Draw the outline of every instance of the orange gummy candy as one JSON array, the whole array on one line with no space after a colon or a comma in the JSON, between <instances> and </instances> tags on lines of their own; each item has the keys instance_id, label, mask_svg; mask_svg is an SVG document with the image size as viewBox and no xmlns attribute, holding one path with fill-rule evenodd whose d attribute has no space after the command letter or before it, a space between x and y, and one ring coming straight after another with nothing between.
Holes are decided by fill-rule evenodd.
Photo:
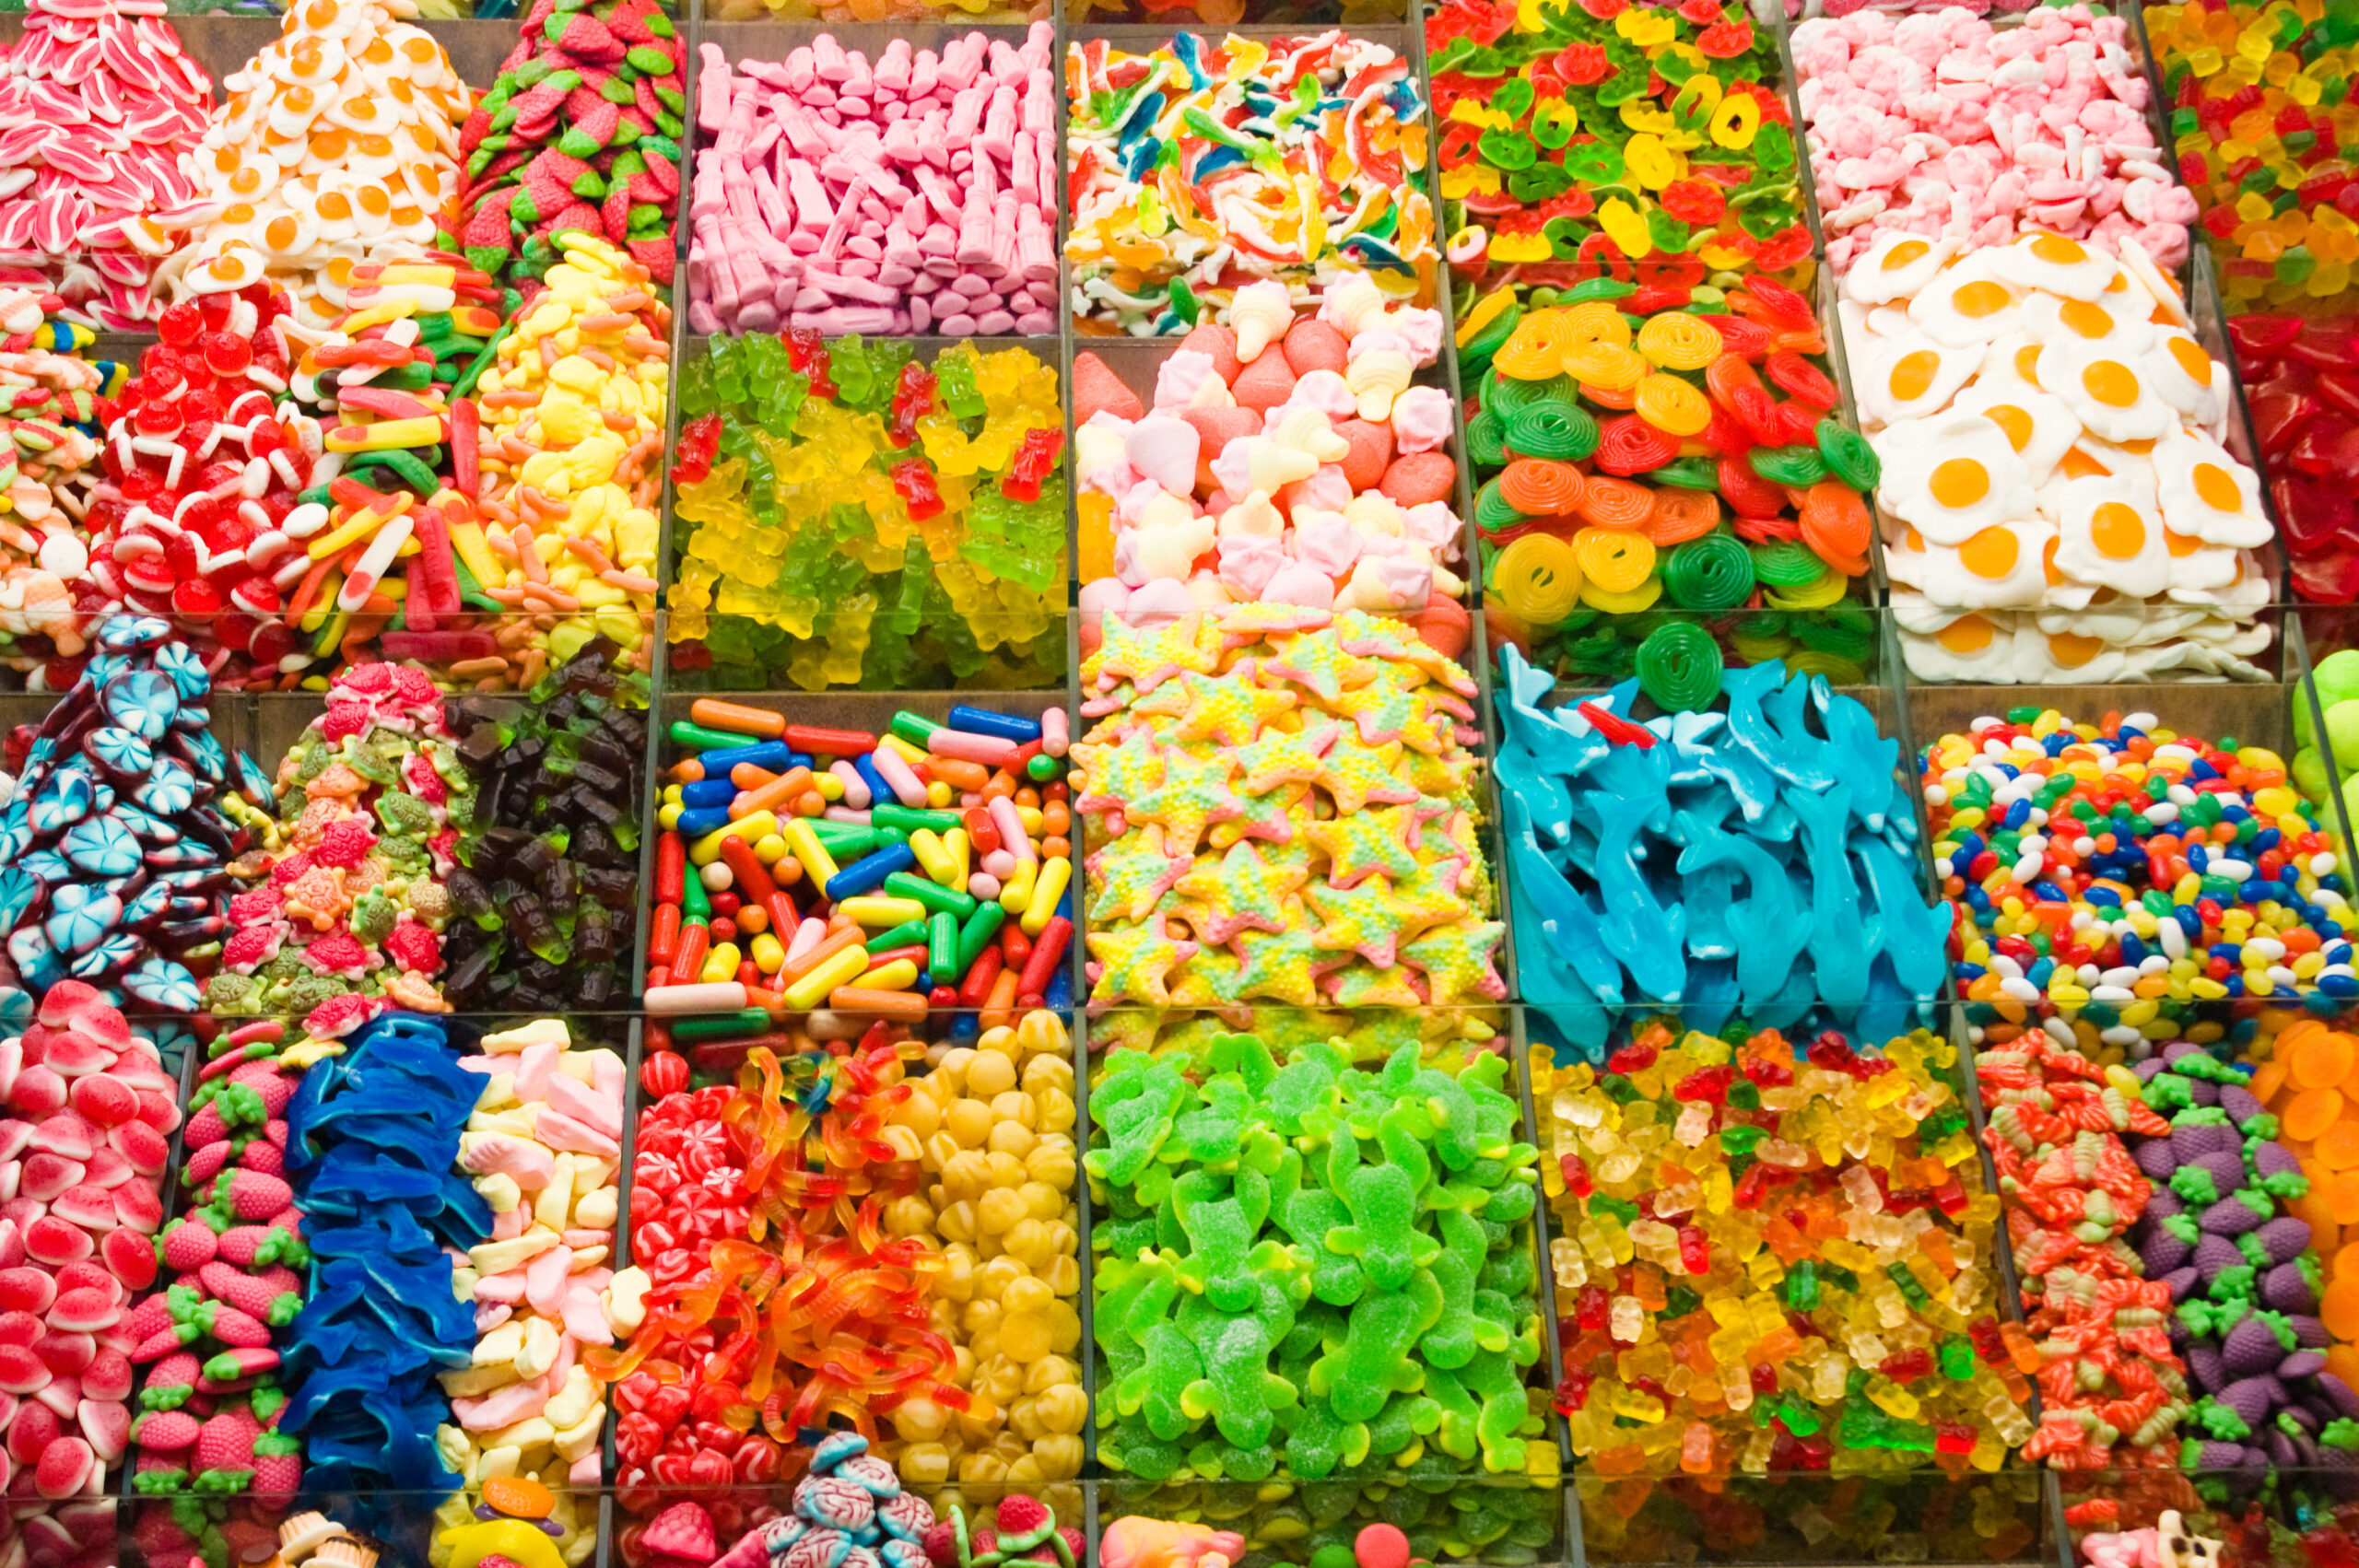
<instances>
[{"instance_id":1,"label":"orange gummy candy","mask_svg":"<svg viewBox=\"0 0 2359 1568\"><path fill-rule=\"evenodd\" d=\"M2330 1334L2344 1341L2359 1337L2359 1278L2345 1277L2330 1283L2322 1294L2320 1304L2320 1318Z\"/></svg>"},{"instance_id":2,"label":"orange gummy candy","mask_svg":"<svg viewBox=\"0 0 2359 1568\"><path fill-rule=\"evenodd\" d=\"M2290 1052L2289 1073L2293 1084L2303 1089L2327 1089L2338 1086L2349 1077L2353 1067L2354 1043L2349 1035L2321 1029L2306 1035Z\"/></svg>"},{"instance_id":3,"label":"orange gummy candy","mask_svg":"<svg viewBox=\"0 0 2359 1568\"><path fill-rule=\"evenodd\" d=\"M2281 1130L2285 1138L2302 1142L2310 1142L2339 1123L2345 1103L2340 1090L2330 1087L2306 1088L2294 1096L2283 1108L2281 1118Z\"/></svg>"}]
</instances>

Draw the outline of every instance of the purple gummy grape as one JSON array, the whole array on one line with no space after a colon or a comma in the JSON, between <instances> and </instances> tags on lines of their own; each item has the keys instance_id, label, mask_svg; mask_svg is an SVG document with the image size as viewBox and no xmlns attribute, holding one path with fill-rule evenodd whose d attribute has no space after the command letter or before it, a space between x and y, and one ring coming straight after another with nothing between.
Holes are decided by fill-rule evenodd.
<instances>
[{"instance_id":1,"label":"purple gummy grape","mask_svg":"<svg viewBox=\"0 0 2359 1568\"><path fill-rule=\"evenodd\" d=\"M2271 1264L2283 1265L2299 1258L2310 1245L2312 1233L2306 1223L2289 1216L2282 1216L2267 1223L2259 1231L2258 1239Z\"/></svg>"},{"instance_id":2,"label":"purple gummy grape","mask_svg":"<svg viewBox=\"0 0 2359 1568\"><path fill-rule=\"evenodd\" d=\"M2221 1345L2221 1353L2225 1365L2231 1373L2240 1377L2271 1371L2285 1354L2270 1325L2258 1317L2248 1316L2230 1328Z\"/></svg>"},{"instance_id":3,"label":"purple gummy grape","mask_svg":"<svg viewBox=\"0 0 2359 1568\"><path fill-rule=\"evenodd\" d=\"M2203 1472L2220 1472L2233 1469L2242 1462L2244 1451L2239 1444L2216 1441L2199 1442L2195 1469Z\"/></svg>"},{"instance_id":4,"label":"purple gummy grape","mask_svg":"<svg viewBox=\"0 0 2359 1568\"><path fill-rule=\"evenodd\" d=\"M2185 1206L2181 1199L2166 1187L2158 1186L2151 1192L2144 1213L2145 1220L2157 1221L2177 1215L2185 1211Z\"/></svg>"},{"instance_id":5,"label":"purple gummy grape","mask_svg":"<svg viewBox=\"0 0 2359 1568\"><path fill-rule=\"evenodd\" d=\"M2215 1397L2219 1403L2233 1410L2249 1428L2258 1428L2262 1424L2272 1407L2270 1387L2261 1377L2242 1377L2232 1381L2217 1392Z\"/></svg>"},{"instance_id":6,"label":"purple gummy grape","mask_svg":"<svg viewBox=\"0 0 2359 1568\"><path fill-rule=\"evenodd\" d=\"M2275 1311L2310 1313L2317 1309L2318 1298L2298 1262L2285 1262L2276 1265L2264 1275L2261 1283L2261 1294L2264 1305Z\"/></svg>"},{"instance_id":7,"label":"purple gummy grape","mask_svg":"<svg viewBox=\"0 0 2359 1568\"><path fill-rule=\"evenodd\" d=\"M2162 1060L2167 1064L2175 1064L2191 1055L2200 1053L2202 1048L2191 1041L2175 1040L2165 1047L2162 1054Z\"/></svg>"},{"instance_id":8,"label":"purple gummy grape","mask_svg":"<svg viewBox=\"0 0 2359 1568\"><path fill-rule=\"evenodd\" d=\"M2236 1192L2245 1186L2247 1179L2247 1169L2239 1151L2207 1153L2189 1163L2206 1171L2212 1177L2215 1191L2224 1197Z\"/></svg>"},{"instance_id":9,"label":"purple gummy grape","mask_svg":"<svg viewBox=\"0 0 2359 1568\"><path fill-rule=\"evenodd\" d=\"M2243 1266L2245 1262L2242 1253L2232 1242L2221 1235L2206 1234L2201 1236L2193 1249L2192 1262L2207 1285L2224 1270Z\"/></svg>"},{"instance_id":10,"label":"purple gummy grape","mask_svg":"<svg viewBox=\"0 0 2359 1568\"><path fill-rule=\"evenodd\" d=\"M2235 1123L2241 1126L2253 1118L2265 1114L2265 1107L2248 1089L2236 1084L2226 1084L2219 1088L2217 1103Z\"/></svg>"},{"instance_id":11,"label":"purple gummy grape","mask_svg":"<svg viewBox=\"0 0 2359 1568\"><path fill-rule=\"evenodd\" d=\"M2282 1429L2271 1429L2267 1436L2266 1446L2272 1459L2282 1468L2295 1468L2301 1464L2301 1455L2293 1440Z\"/></svg>"},{"instance_id":12,"label":"purple gummy grape","mask_svg":"<svg viewBox=\"0 0 2359 1568\"><path fill-rule=\"evenodd\" d=\"M2145 1141L2133 1152L2133 1159L2142 1173L2156 1183L2166 1182L2181 1163L2168 1139L2157 1138Z\"/></svg>"},{"instance_id":13,"label":"purple gummy grape","mask_svg":"<svg viewBox=\"0 0 2359 1568\"><path fill-rule=\"evenodd\" d=\"M2170 1144L2182 1162L2191 1162L2208 1154L2224 1153L2241 1156L2242 1140L2233 1128L2215 1124L2196 1124L2175 1128L2169 1137Z\"/></svg>"},{"instance_id":14,"label":"purple gummy grape","mask_svg":"<svg viewBox=\"0 0 2359 1568\"><path fill-rule=\"evenodd\" d=\"M2288 1314L2288 1321L2294 1333L2298 1347L2313 1349L2329 1349L2335 1341L2318 1316L2302 1313ZM2354 1410L2353 1416L2359 1416L2359 1410Z\"/></svg>"},{"instance_id":15,"label":"purple gummy grape","mask_svg":"<svg viewBox=\"0 0 2359 1568\"><path fill-rule=\"evenodd\" d=\"M2174 1306L2183 1303L2201 1287L2201 1271L2191 1264L2171 1271L2162 1279L2169 1290Z\"/></svg>"},{"instance_id":16,"label":"purple gummy grape","mask_svg":"<svg viewBox=\"0 0 2359 1568\"><path fill-rule=\"evenodd\" d=\"M2164 1071L2166 1064L2161 1058L2151 1058L2132 1064L2130 1070L2142 1084L2149 1083Z\"/></svg>"},{"instance_id":17,"label":"purple gummy grape","mask_svg":"<svg viewBox=\"0 0 2359 1568\"><path fill-rule=\"evenodd\" d=\"M2290 1385L2307 1378L2323 1370L2328 1363L2324 1352L2305 1349L2286 1354L2274 1371L2280 1380Z\"/></svg>"},{"instance_id":18,"label":"purple gummy grape","mask_svg":"<svg viewBox=\"0 0 2359 1568\"><path fill-rule=\"evenodd\" d=\"M2193 1250L2186 1242L2164 1227L2155 1226L2137 1243L2140 1256L2144 1264L2146 1278L2159 1279L2174 1271L2189 1261Z\"/></svg>"},{"instance_id":19,"label":"purple gummy grape","mask_svg":"<svg viewBox=\"0 0 2359 1568\"><path fill-rule=\"evenodd\" d=\"M2204 1209L2200 1218L2201 1229L2212 1235L2234 1237L2252 1232L2264 1223L2263 1216L2251 1205L2236 1198L2224 1198Z\"/></svg>"},{"instance_id":20,"label":"purple gummy grape","mask_svg":"<svg viewBox=\"0 0 2359 1568\"><path fill-rule=\"evenodd\" d=\"M2338 1418L2359 1419L2359 1397L2340 1375L2330 1372L2319 1372L2310 1378L2309 1385L2312 1389L2322 1395Z\"/></svg>"},{"instance_id":21,"label":"purple gummy grape","mask_svg":"<svg viewBox=\"0 0 2359 1568\"><path fill-rule=\"evenodd\" d=\"M2282 1144L2271 1139L2256 1142L2252 1150L2255 1170L2263 1178L2289 1174L2301 1174L2300 1161Z\"/></svg>"},{"instance_id":22,"label":"purple gummy grape","mask_svg":"<svg viewBox=\"0 0 2359 1568\"><path fill-rule=\"evenodd\" d=\"M2200 1393L2212 1393L2230 1381L2221 1352L2215 1347L2206 1344L2189 1346L2183 1353L2188 1365L2190 1381Z\"/></svg>"}]
</instances>

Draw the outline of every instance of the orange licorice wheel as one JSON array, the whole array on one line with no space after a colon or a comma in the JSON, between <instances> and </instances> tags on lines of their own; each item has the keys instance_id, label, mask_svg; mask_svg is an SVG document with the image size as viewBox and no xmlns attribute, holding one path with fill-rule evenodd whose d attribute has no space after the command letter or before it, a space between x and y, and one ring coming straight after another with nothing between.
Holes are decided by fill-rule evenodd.
<instances>
[{"instance_id":1,"label":"orange licorice wheel","mask_svg":"<svg viewBox=\"0 0 2359 1568\"><path fill-rule=\"evenodd\" d=\"M1590 474L1577 515L1597 527L1619 530L1643 529L1654 512L1655 491L1649 486L1627 479L1603 474Z\"/></svg>"},{"instance_id":2,"label":"orange licorice wheel","mask_svg":"<svg viewBox=\"0 0 2359 1568\"><path fill-rule=\"evenodd\" d=\"M1637 383L1625 387L1612 388L1583 382L1579 388L1584 401L1598 407L1625 412L1631 411L1636 405Z\"/></svg>"},{"instance_id":3,"label":"orange licorice wheel","mask_svg":"<svg viewBox=\"0 0 2359 1568\"><path fill-rule=\"evenodd\" d=\"M1499 476L1499 497L1525 517L1569 516L1579 508L1587 488L1587 478L1571 463L1534 458L1519 458L1508 464Z\"/></svg>"},{"instance_id":4,"label":"orange licorice wheel","mask_svg":"<svg viewBox=\"0 0 2359 1568\"><path fill-rule=\"evenodd\" d=\"M1652 510L1642 531L1657 547L1666 547L1703 536L1718 527L1721 515L1720 498L1711 491L1665 486L1653 492Z\"/></svg>"},{"instance_id":5,"label":"orange licorice wheel","mask_svg":"<svg viewBox=\"0 0 2359 1568\"><path fill-rule=\"evenodd\" d=\"M1867 552L1872 526L1868 509L1860 495L1839 480L1829 477L1817 482L1801 494L1798 508L1802 540L1831 567L1851 577L1864 576L1868 568Z\"/></svg>"}]
</instances>

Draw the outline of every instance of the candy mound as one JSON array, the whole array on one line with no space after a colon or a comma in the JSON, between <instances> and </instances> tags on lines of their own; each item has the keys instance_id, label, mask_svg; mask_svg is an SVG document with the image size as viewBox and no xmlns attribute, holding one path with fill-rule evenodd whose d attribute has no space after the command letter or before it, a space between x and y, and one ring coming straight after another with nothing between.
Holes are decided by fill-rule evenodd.
<instances>
[{"instance_id":1,"label":"candy mound","mask_svg":"<svg viewBox=\"0 0 2359 1568\"><path fill-rule=\"evenodd\" d=\"M224 1015L305 1015L313 1034L341 1036L388 1005L423 1013L450 1011L435 982L444 965L440 934L451 910L441 880L454 864L455 828L472 808L472 790L432 681L415 668L367 663L344 672L329 688L327 707L281 760L276 777L276 813L235 796L230 808L254 833L258 846L233 863L229 873L245 887L229 900L229 917L236 928L206 991L206 1006Z\"/></svg>"},{"instance_id":2,"label":"candy mound","mask_svg":"<svg viewBox=\"0 0 2359 1568\"><path fill-rule=\"evenodd\" d=\"M141 1011L194 1013L203 996L196 977L217 960L229 928L220 891L225 862L246 848L246 836L232 819L243 803L227 790L229 757L209 730L211 684L204 666L161 620L115 615L100 626L81 676L29 738L12 737L9 755L24 759L17 788L0 820L0 923L9 930L6 968L30 989L42 989L69 976L98 984L104 1000Z\"/></svg>"},{"instance_id":3,"label":"candy mound","mask_svg":"<svg viewBox=\"0 0 2359 1568\"><path fill-rule=\"evenodd\" d=\"M1504 999L1506 987L1493 965L1504 933L1477 829L1484 812L1472 724L1474 681L1401 622L1365 614L1258 604L1144 626L1109 614L1082 668L1083 716L1098 721L1073 747L1074 807L1092 820L1087 871L1091 1009L1221 1007L1267 1000L1295 1005L1452 1007Z\"/></svg>"},{"instance_id":4,"label":"candy mound","mask_svg":"<svg viewBox=\"0 0 2359 1568\"><path fill-rule=\"evenodd\" d=\"M211 104L211 85L154 0L27 0L24 36L0 58L0 276L18 283L37 278L64 297L67 320L106 331L137 332L152 323L157 310L148 287L156 266L147 219L186 203L194 193L184 160L197 146Z\"/></svg>"},{"instance_id":5,"label":"candy mound","mask_svg":"<svg viewBox=\"0 0 2359 1568\"><path fill-rule=\"evenodd\" d=\"M433 37L402 18L415 12L411 0L298 0L286 12L280 37L221 84L227 92L186 164L198 187L190 201L141 224L135 239L146 252L163 257L155 284L176 298L241 289L265 279L287 291L293 303L290 329L308 337L325 332L344 310L346 280L353 260L404 260L441 241L440 222L460 188L452 149L471 96Z\"/></svg>"},{"instance_id":6,"label":"candy mound","mask_svg":"<svg viewBox=\"0 0 2359 1568\"><path fill-rule=\"evenodd\" d=\"M9 395L7 459L0 466L0 660L27 673L34 689L61 690L71 684L100 616L88 584L88 536L85 533L99 481L102 406L113 369L83 358L94 333L60 319L61 302L55 295L0 285L0 385Z\"/></svg>"}]
</instances>

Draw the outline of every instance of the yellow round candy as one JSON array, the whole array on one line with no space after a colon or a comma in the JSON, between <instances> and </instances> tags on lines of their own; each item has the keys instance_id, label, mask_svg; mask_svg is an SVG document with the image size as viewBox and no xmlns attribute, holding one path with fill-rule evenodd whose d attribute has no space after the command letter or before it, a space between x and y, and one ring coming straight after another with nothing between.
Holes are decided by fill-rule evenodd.
<instances>
[{"instance_id":1,"label":"yellow round candy","mask_svg":"<svg viewBox=\"0 0 2359 1568\"><path fill-rule=\"evenodd\" d=\"M1616 197L1608 200L1598 209L1598 221L1606 237L1632 260L1641 259L1652 253L1654 247L1650 229L1640 213L1628 201Z\"/></svg>"},{"instance_id":2,"label":"yellow round candy","mask_svg":"<svg viewBox=\"0 0 2359 1568\"><path fill-rule=\"evenodd\" d=\"M1712 419L1712 405L1701 391L1675 375L1651 374L1637 384L1632 409L1648 424L1672 436L1686 437L1701 433Z\"/></svg>"},{"instance_id":3,"label":"yellow round candy","mask_svg":"<svg viewBox=\"0 0 2359 1568\"><path fill-rule=\"evenodd\" d=\"M1660 190L1680 177L1680 161L1657 135L1642 134L1632 137L1625 148L1625 169L1631 179L1643 187L1651 190Z\"/></svg>"},{"instance_id":4,"label":"yellow round candy","mask_svg":"<svg viewBox=\"0 0 2359 1568\"><path fill-rule=\"evenodd\" d=\"M1713 114L1708 132L1712 141L1719 146L1733 149L1748 148L1757 133L1761 116L1758 102L1749 93L1731 93L1722 99Z\"/></svg>"},{"instance_id":5,"label":"yellow round candy","mask_svg":"<svg viewBox=\"0 0 2359 1568\"><path fill-rule=\"evenodd\" d=\"M1720 333L1704 318L1683 311L1667 311L1649 317L1637 336L1637 351L1658 368L1679 370L1704 369L1718 360L1725 347Z\"/></svg>"},{"instance_id":6,"label":"yellow round candy","mask_svg":"<svg viewBox=\"0 0 2359 1568\"><path fill-rule=\"evenodd\" d=\"M1568 617L1579 603L1583 581L1575 548L1561 538L1546 533L1530 533L1512 542L1501 553L1495 563L1490 587L1501 604L1518 618L1536 626L1551 626Z\"/></svg>"},{"instance_id":7,"label":"yellow round candy","mask_svg":"<svg viewBox=\"0 0 2359 1568\"><path fill-rule=\"evenodd\" d=\"M1661 577L1650 577L1635 590L1618 592L1602 590L1592 583L1584 586L1581 597L1583 605L1607 614L1634 614L1651 609L1660 598L1662 589Z\"/></svg>"},{"instance_id":8,"label":"yellow round candy","mask_svg":"<svg viewBox=\"0 0 2359 1568\"><path fill-rule=\"evenodd\" d=\"M1656 547L1641 533L1591 527L1581 529L1573 542L1581 574L1589 584L1606 593L1624 593L1638 588L1654 575Z\"/></svg>"}]
</instances>

